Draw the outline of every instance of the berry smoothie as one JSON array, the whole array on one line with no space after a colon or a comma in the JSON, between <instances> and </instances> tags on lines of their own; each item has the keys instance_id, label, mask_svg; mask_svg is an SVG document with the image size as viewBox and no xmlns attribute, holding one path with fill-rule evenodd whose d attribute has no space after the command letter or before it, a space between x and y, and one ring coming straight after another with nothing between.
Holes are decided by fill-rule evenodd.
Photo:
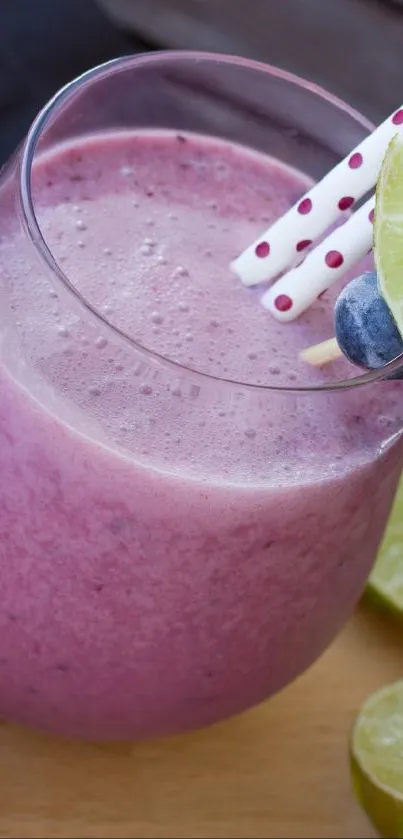
<instances>
[{"instance_id":1,"label":"berry smoothie","mask_svg":"<svg viewBox=\"0 0 403 839\"><path fill-rule=\"evenodd\" d=\"M33 170L32 191L37 219L44 241L72 287L53 275L15 220L6 182L0 200L0 258L2 285L0 380L0 714L6 718L83 738L137 738L202 726L261 702L306 669L331 641L358 600L380 541L401 464L399 382L389 382L343 392L298 392L290 388L353 375L344 359L320 372L298 362L298 349L332 335L333 297L327 294L293 325L278 325L259 303L260 292L244 289L228 269L231 260L307 189L306 177L274 160L223 141L189 134L119 132L62 145L38 158Z\"/></svg>"}]
</instances>

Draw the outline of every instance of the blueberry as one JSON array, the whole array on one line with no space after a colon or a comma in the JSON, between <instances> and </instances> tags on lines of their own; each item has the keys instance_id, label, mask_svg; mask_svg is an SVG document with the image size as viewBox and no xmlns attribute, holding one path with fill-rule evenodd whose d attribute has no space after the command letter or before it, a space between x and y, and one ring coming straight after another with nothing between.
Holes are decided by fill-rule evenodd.
<instances>
[{"instance_id":1,"label":"blueberry","mask_svg":"<svg viewBox=\"0 0 403 839\"><path fill-rule=\"evenodd\" d=\"M375 272L367 272L353 279L342 291L336 301L334 314L336 338L343 353L355 365L368 369L379 369L403 352L403 341L388 307L378 291L377 276Z\"/></svg>"}]
</instances>

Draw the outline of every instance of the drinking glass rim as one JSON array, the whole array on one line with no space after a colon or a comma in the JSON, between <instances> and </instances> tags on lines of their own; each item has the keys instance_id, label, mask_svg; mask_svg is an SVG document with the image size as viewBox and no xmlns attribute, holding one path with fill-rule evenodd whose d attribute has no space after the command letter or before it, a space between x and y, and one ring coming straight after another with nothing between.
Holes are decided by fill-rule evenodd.
<instances>
[{"instance_id":1,"label":"drinking glass rim","mask_svg":"<svg viewBox=\"0 0 403 839\"><path fill-rule=\"evenodd\" d=\"M113 332L118 340L131 347L162 367L181 372L194 379L226 386L241 388L253 391L298 392L325 392L351 389L385 379L403 366L403 353L380 369L372 370L351 378L315 385L301 385L285 386L250 383L208 374L170 359L148 348L114 325L78 291L70 281L53 255L42 234L35 212L31 188L31 176L37 145L50 118L61 106L74 97L75 93L88 83L134 65L139 66L166 60L204 61L245 67L282 80L304 91L310 92L351 116L357 123L370 132L374 129L374 125L356 109L315 83L267 63L235 55L186 50L161 50L140 54L120 56L89 69L63 86L49 99L33 121L23 144L19 161L18 184L23 226L41 261L50 273L58 289L69 296L70 300L79 311Z\"/></svg>"}]
</instances>

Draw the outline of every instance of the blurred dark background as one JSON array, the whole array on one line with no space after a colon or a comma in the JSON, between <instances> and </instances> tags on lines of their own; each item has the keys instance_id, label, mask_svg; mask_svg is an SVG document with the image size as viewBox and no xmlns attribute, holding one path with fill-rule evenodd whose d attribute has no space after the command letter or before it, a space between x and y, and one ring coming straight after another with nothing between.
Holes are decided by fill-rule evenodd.
<instances>
[{"instance_id":1,"label":"blurred dark background","mask_svg":"<svg viewBox=\"0 0 403 839\"><path fill-rule=\"evenodd\" d=\"M162 48L188 48L236 53L270 62L317 82L350 102L377 122L403 101L403 0L0 0L0 164L5 160L24 135L35 113L62 84L95 64L125 53Z\"/></svg>"}]
</instances>

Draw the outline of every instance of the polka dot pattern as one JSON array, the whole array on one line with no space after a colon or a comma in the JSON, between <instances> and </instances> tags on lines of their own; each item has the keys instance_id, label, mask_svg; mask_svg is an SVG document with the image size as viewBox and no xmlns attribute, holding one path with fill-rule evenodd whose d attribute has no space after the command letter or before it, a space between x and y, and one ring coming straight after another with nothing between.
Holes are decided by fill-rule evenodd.
<instances>
[{"instance_id":1,"label":"polka dot pattern","mask_svg":"<svg viewBox=\"0 0 403 839\"><path fill-rule=\"evenodd\" d=\"M312 209L312 201L311 199L307 197L302 200L298 205L297 209L299 214L304 215L306 215L310 213Z\"/></svg>"},{"instance_id":2,"label":"polka dot pattern","mask_svg":"<svg viewBox=\"0 0 403 839\"><path fill-rule=\"evenodd\" d=\"M357 169L361 167L363 163L363 156L361 153L357 152L351 155L348 162L348 165L350 169Z\"/></svg>"},{"instance_id":3,"label":"polka dot pattern","mask_svg":"<svg viewBox=\"0 0 403 839\"><path fill-rule=\"evenodd\" d=\"M336 250L331 250L326 253L325 258L325 262L328 267L332 269L339 268L343 264L344 260L343 256L340 251Z\"/></svg>"},{"instance_id":4,"label":"polka dot pattern","mask_svg":"<svg viewBox=\"0 0 403 839\"><path fill-rule=\"evenodd\" d=\"M369 213L368 216L368 218L371 224L373 224L375 216L375 212L374 208L372 208Z\"/></svg>"},{"instance_id":5,"label":"polka dot pattern","mask_svg":"<svg viewBox=\"0 0 403 839\"><path fill-rule=\"evenodd\" d=\"M392 117L392 123L395 125L399 125L403 124L403 109L400 109L394 113Z\"/></svg>"},{"instance_id":6,"label":"polka dot pattern","mask_svg":"<svg viewBox=\"0 0 403 839\"><path fill-rule=\"evenodd\" d=\"M345 211L349 209L354 203L355 199L351 196L344 196L339 200L338 205L338 206L341 211Z\"/></svg>"},{"instance_id":7,"label":"polka dot pattern","mask_svg":"<svg viewBox=\"0 0 403 839\"><path fill-rule=\"evenodd\" d=\"M300 241L299 241L296 246L296 252L300 252L304 250L312 244L312 240L310 239L305 239Z\"/></svg>"},{"instance_id":8,"label":"polka dot pattern","mask_svg":"<svg viewBox=\"0 0 403 839\"><path fill-rule=\"evenodd\" d=\"M269 255L270 251L270 246L268 242L264 241L263 241L259 243L258 244L255 249L256 256L259 258L265 258Z\"/></svg>"},{"instance_id":9,"label":"polka dot pattern","mask_svg":"<svg viewBox=\"0 0 403 839\"><path fill-rule=\"evenodd\" d=\"M292 299L288 295L282 294L276 297L274 301L274 306L278 311L283 312L289 311L292 307L293 303Z\"/></svg>"}]
</instances>

